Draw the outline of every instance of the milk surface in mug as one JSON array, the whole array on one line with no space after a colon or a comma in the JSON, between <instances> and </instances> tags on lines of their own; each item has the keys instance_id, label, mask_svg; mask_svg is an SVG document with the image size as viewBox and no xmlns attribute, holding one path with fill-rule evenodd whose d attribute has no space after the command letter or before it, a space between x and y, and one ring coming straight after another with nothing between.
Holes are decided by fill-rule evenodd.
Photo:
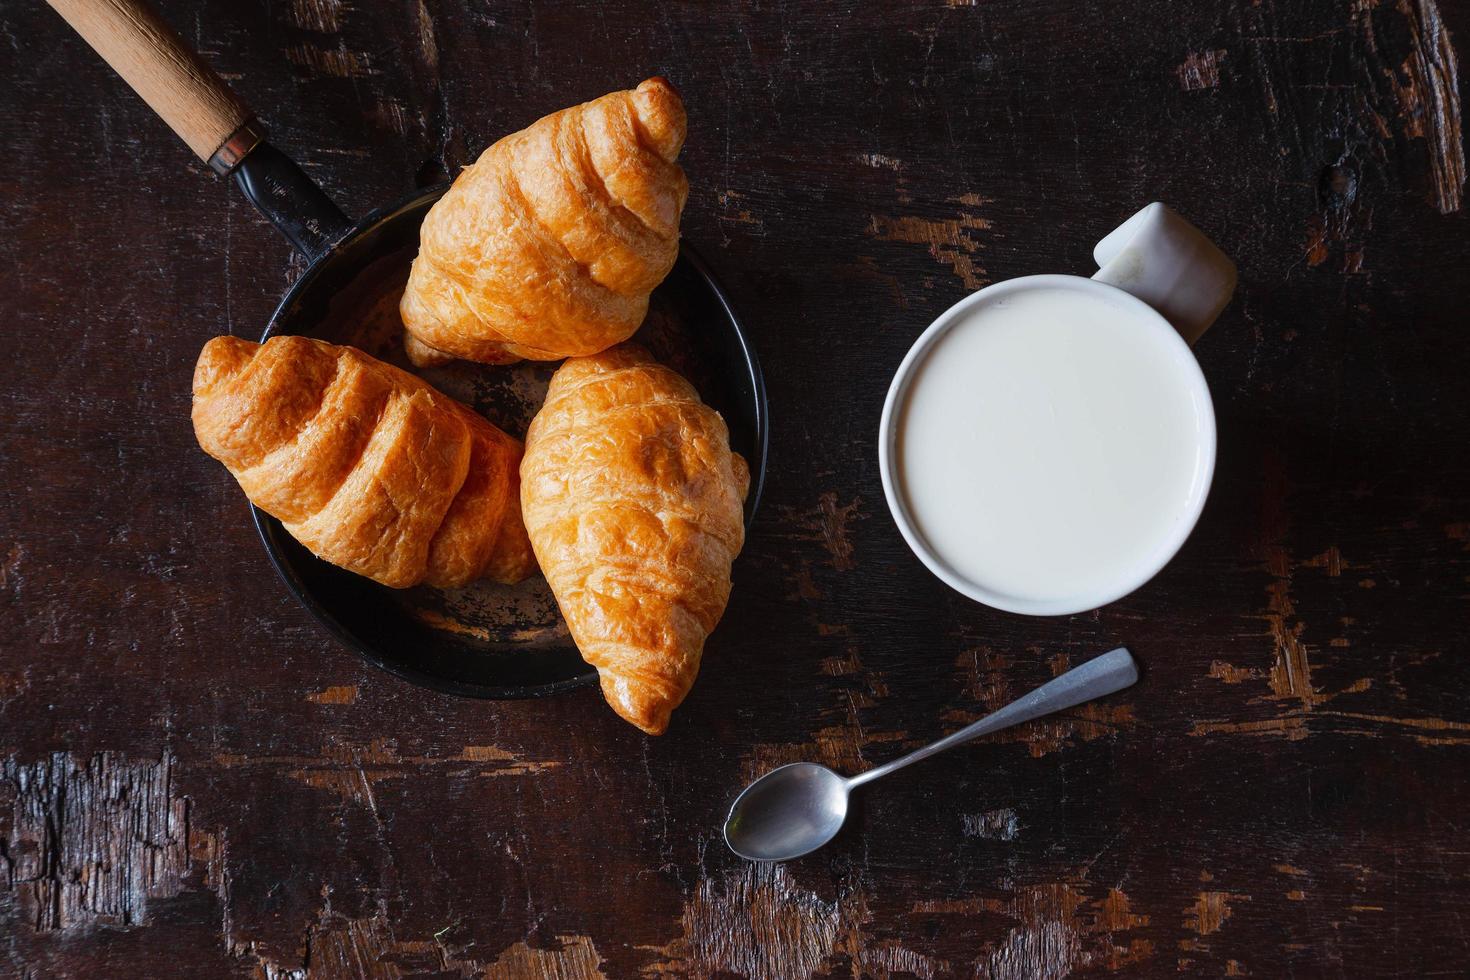
<instances>
[{"instance_id":1,"label":"milk surface in mug","mask_svg":"<svg viewBox=\"0 0 1470 980\"><path fill-rule=\"evenodd\" d=\"M1042 286L1004 292L969 310L921 354L899 408L895 448L898 479L911 522L938 557L962 578L995 593L1026 601L1060 600L1105 592L1162 555L1210 476L1201 443L1211 418L1192 379L1198 372L1186 347L1123 304L1082 289Z\"/></svg>"}]
</instances>

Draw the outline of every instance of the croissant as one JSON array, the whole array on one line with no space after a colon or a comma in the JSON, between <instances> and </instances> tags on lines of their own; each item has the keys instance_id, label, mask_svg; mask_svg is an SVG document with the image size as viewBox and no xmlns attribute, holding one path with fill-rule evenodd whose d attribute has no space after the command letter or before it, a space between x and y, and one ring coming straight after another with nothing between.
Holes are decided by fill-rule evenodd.
<instances>
[{"instance_id":1,"label":"croissant","mask_svg":"<svg viewBox=\"0 0 1470 980\"><path fill-rule=\"evenodd\" d=\"M537 558L583 658L597 668L605 698L620 716L651 735L665 732L672 711L691 690L705 641L722 616L731 588L731 564L744 542L742 503L751 479L745 461L730 449L724 419L701 401L691 384L635 346L625 345L594 356L568 360L552 377L545 403L530 425L521 470L522 510Z\"/></svg>"},{"instance_id":2,"label":"croissant","mask_svg":"<svg viewBox=\"0 0 1470 980\"><path fill-rule=\"evenodd\" d=\"M455 357L493 364L525 359L546 360L596 353L631 337L646 315L650 291L669 273L677 256L680 218L688 193L687 179L675 161L686 135L686 116L677 92L664 78L651 78L630 91L620 91L547 116L490 146L429 212L422 225L420 244L400 306L407 350L415 365L437 363Z\"/></svg>"},{"instance_id":3,"label":"croissant","mask_svg":"<svg viewBox=\"0 0 1470 980\"><path fill-rule=\"evenodd\" d=\"M253 504L281 520L287 531L318 557L390 587L401 588L423 582L448 588L484 577L507 583L523 580L535 567L520 512L518 479L521 443L417 378L354 349L296 336L280 336L259 344L232 337L215 337L202 349L193 378L193 424L200 447L227 466Z\"/></svg>"}]
</instances>

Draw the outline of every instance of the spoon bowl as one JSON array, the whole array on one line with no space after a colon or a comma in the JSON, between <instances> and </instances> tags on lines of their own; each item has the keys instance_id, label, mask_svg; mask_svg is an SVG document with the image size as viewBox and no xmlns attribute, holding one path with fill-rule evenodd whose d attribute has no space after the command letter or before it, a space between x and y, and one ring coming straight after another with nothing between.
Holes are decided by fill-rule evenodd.
<instances>
[{"instance_id":1,"label":"spoon bowl","mask_svg":"<svg viewBox=\"0 0 1470 980\"><path fill-rule=\"evenodd\" d=\"M727 844L737 854L753 861L777 861L798 857L820 848L834 837L844 823L848 807L849 781L826 767L813 763L794 763L775 769L748 786L732 804L724 829Z\"/></svg>"}]
</instances>

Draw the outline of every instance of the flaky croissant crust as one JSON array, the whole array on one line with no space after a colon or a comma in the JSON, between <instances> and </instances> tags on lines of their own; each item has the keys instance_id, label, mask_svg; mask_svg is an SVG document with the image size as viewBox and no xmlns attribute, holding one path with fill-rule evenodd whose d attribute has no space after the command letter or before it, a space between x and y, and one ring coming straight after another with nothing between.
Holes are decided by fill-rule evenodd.
<instances>
[{"instance_id":1,"label":"flaky croissant crust","mask_svg":"<svg viewBox=\"0 0 1470 980\"><path fill-rule=\"evenodd\" d=\"M482 577L513 583L529 575L535 566L520 514L518 468L523 446L464 406L411 375L354 349L297 336L282 336L258 344L232 337L218 337L206 343L194 371L193 423L200 446L228 468L252 502L280 520L296 539L323 559L394 588L423 583L456 587Z\"/></svg>"},{"instance_id":2,"label":"flaky croissant crust","mask_svg":"<svg viewBox=\"0 0 1470 980\"><path fill-rule=\"evenodd\" d=\"M522 470L522 509L536 555L583 657L598 669L605 698L619 715L650 734L661 734L695 680L705 640L724 612L731 586L731 564L744 542L743 503L750 477L744 460L729 449L727 428L718 413L703 404L691 384L638 348L626 344L594 356L568 360L553 376L545 403L530 427Z\"/></svg>"},{"instance_id":3,"label":"flaky croissant crust","mask_svg":"<svg viewBox=\"0 0 1470 980\"><path fill-rule=\"evenodd\" d=\"M677 92L662 78L651 78L630 91L619 91L547 116L492 145L458 177L422 223L420 246L400 306L410 358L420 365L453 356L488 363L504 363L524 358L546 360L595 353L631 337L646 315L649 293L669 272L678 254L679 222L688 192L687 180L675 161L686 135L686 116Z\"/></svg>"}]
</instances>

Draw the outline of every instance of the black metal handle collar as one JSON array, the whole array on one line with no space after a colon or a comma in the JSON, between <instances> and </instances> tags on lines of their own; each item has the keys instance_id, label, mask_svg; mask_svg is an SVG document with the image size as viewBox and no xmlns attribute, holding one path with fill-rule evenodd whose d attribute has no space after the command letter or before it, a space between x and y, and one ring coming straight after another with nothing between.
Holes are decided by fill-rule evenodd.
<instances>
[{"instance_id":1,"label":"black metal handle collar","mask_svg":"<svg viewBox=\"0 0 1470 980\"><path fill-rule=\"evenodd\" d=\"M327 252L354 227L353 223L299 166L284 154L264 140L260 130L255 130L253 143L231 167L235 181L245 195L266 218L310 261L314 261Z\"/></svg>"}]
</instances>

